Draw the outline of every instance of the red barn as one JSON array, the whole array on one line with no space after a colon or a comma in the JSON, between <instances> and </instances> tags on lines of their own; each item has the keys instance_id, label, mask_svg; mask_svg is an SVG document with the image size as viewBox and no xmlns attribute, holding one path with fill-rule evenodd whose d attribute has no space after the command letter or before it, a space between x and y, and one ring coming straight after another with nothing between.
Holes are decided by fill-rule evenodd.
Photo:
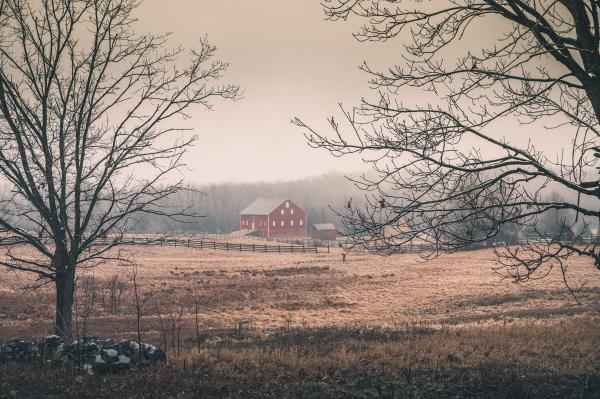
<instances>
[{"instance_id":1,"label":"red barn","mask_svg":"<svg viewBox=\"0 0 600 399\"><path fill-rule=\"evenodd\" d=\"M307 237L306 216L306 212L297 205L287 198L258 198L244 209L240 213L240 230L258 230L261 237L273 238L276 237Z\"/></svg>"},{"instance_id":2,"label":"red barn","mask_svg":"<svg viewBox=\"0 0 600 399\"><path fill-rule=\"evenodd\" d=\"M338 235L337 230L334 224L330 223L323 223L321 224L313 224L311 231L311 238L318 240L322 240L335 241Z\"/></svg>"}]
</instances>

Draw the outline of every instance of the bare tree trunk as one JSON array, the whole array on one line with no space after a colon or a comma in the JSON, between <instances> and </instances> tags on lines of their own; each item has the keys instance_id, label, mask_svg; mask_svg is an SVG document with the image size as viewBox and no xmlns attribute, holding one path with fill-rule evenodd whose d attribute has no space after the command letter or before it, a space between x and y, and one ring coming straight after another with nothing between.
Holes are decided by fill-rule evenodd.
<instances>
[{"instance_id":1,"label":"bare tree trunk","mask_svg":"<svg viewBox=\"0 0 600 399\"><path fill-rule=\"evenodd\" d=\"M0 227L13 237L0 243L3 250L0 267L37 274L41 281L54 281L56 289L56 309L55 332L66 340L73 337L73 311L76 268L94 260L121 259L121 254L110 250L124 244L122 236L133 216L146 213L174 218L193 218L200 216L189 205L178 210L164 205L170 196L187 189L180 178L169 178L184 167L183 156L197 137L187 134L171 139L177 129L168 119L191 112L191 106L210 107L213 98L239 99L239 88L235 85L213 85L208 83L221 78L229 64L212 59L217 48L201 39L198 49L187 52L181 48L167 49L167 34L139 35L134 33L134 11L141 3L137 0L102 1L44 0L33 5L21 0L0 0L0 180L8 183L7 192L15 193L2 200L0 211ZM143 168L149 164L155 175L142 178L122 177L126 169ZM15 241L31 250L24 256L10 252ZM119 284L116 310L125 288ZM117 106L128 111L114 114L112 110ZM107 235L115 236L116 240L106 241ZM184 65L180 61L182 57L190 58Z\"/></svg>"},{"instance_id":2,"label":"bare tree trunk","mask_svg":"<svg viewBox=\"0 0 600 399\"><path fill-rule=\"evenodd\" d=\"M54 328L55 334L68 341L72 339L72 326L73 300L75 280L75 273L73 267L65 267L66 270L57 274L55 283L56 289L56 307L55 324Z\"/></svg>"}]
</instances>

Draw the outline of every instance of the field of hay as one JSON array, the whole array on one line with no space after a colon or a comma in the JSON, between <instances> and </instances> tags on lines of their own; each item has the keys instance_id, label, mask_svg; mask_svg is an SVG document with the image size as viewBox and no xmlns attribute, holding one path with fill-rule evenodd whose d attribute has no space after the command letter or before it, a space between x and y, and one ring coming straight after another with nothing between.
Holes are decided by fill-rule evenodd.
<instances>
[{"instance_id":1,"label":"field of hay","mask_svg":"<svg viewBox=\"0 0 600 399\"><path fill-rule=\"evenodd\" d=\"M600 274L587 259L572 258L567 265L570 286L580 288L577 303L566 288L560 270L552 270L546 278L519 285L494 271L493 253L483 250L445 255L425 263L416 253L382 257L365 253L351 252L343 263L340 250L317 254L277 254L245 253L153 246L126 248L135 259L142 309L142 339L166 348L170 359L169 364L129 376L91 377L74 375L34 365L0 366L0 387L19 389L19 397L83 397L92 392L99 397L171 397L176 398L265 397L357 397L364 398L445 397L600 397L600 328ZM81 272L78 283L76 326L80 335L135 338L136 324L131 264L112 262ZM23 289L34 281L31 276L3 270L0 275L0 339L39 337L51 332L53 313L53 292L51 286L35 290ZM36 376L44 374L43 385ZM81 380L90 384L84 390Z\"/></svg>"},{"instance_id":2,"label":"field of hay","mask_svg":"<svg viewBox=\"0 0 600 399\"><path fill-rule=\"evenodd\" d=\"M528 320L542 320L578 315L597 315L600 308L600 278L588 260L573 258L569 266L570 286L581 287L579 305L565 288L560 271L555 269L545 279L517 284L494 271L493 253L484 250L445 255L425 263L416 253L382 257L364 253L350 253L344 263L340 252L313 254L268 254L152 246L130 248L138 266L139 285L144 311L144 332L152 338L158 334L157 324L161 315L181 314L181 326L195 329L197 312L199 327L203 330L234 328L241 321L253 329L263 331L292 326L315 327L352 324L388 327L406 325L439 326L522 322ZM127 335L134 331L131 321L134 314L131 265L113 262L80 272L78 287L79 322L85 316L87 334L103 335L106 331ZM0 276L0 311L2 315L0 337L37 335L51 331L53 312L53 287L31 290L23 289L33 281L31 276L2 270Z\"/></svg>"}]
</instances>

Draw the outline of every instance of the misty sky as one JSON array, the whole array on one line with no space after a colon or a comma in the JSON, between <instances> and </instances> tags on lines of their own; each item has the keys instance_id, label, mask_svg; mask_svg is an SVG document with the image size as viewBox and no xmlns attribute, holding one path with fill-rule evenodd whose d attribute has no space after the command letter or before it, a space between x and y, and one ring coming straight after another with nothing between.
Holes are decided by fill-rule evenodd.
<instances>
[{"instance_id":1,"label":"misty sky","mask_svg":"<svg viewBox=\"0 0 600 399\"><path fill-rule=\"evenodd\" d=\"M208 112L197 108L192 119L185 126L193 129L200 139L186 158L190 170L186 172L186 180L199 183L226 181L259 181L288 180L335 171L354 174L368 169L358 158L334 158L324 151L308 148L302 131L289 122L296 115L313 127L327 129L326 118L333 115L340 119L339 101L347 108L357 105L362 97L372 98L377 94L369 89L368 76L357 68L365 60L377 71L402 63L402 39L397 38L386 43L360 43L351 36L364 21L335 22L325 21L319 0L145 0L138 12L138 33L173 31L173 45L182 45L187 48L197 47L198 40L206 35L211 43L219 48L217 58L230 62L230 70L223 82L238 83L244 91L244 99L235 103L216 102L214 111ZM510 139L513 144L526 145L531 138L538 149L545 147L555 153L565 142L564 132L544 129L542 125L522 127L516 119L509 122L504 121L493 134ZM459 52L477 51L498 39L508 22L490 18L472 26L467 36L460 41L459 48L446 49L449 63L454 61ZM403 89L399 101L422 105L435 100L430 94ZM421 3L421 7L431 7L432 3Z\"/></svg>"},{"instance_id":2,"label":"misty sky","mask_svg":"<svg viewBox=\"0 0 600 399\"><path fill-rule=\"evenodd\" d=\"M198 110L190 123L200 138L197 146L190 151L187 162L191 170L186 177L194 182L285 180L332 171L355 171L364 169L360 161L348 159L335 159L323 151L308 148L301 129L289 124L293 115L325 126L325 117L340 113L337 105L340 101L349 106L357 104L362 95L368 94L367 76L357 69L364 59L386 60L383 65L391 63L390 48L384 45L359 43L352 37L353 25L325 21L318 0L221 0L217 1L195 0L146 0L139 11L139 33L173 31L173 43L180 43L188 48L196 46L199 38L207 35L210 42L218 46L218 57L232 64L225 80L239 83L244 91L244 99L236 103L217 103L214 111L208 112Z\"/></svg>"}]
</instances>

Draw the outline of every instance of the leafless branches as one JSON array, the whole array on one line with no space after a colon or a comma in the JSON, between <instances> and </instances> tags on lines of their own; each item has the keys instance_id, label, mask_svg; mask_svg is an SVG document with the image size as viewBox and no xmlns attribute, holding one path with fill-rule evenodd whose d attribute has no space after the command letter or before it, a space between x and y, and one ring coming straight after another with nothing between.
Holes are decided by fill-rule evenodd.
<instances>
[{"instance_id":1,"label":"leafless branches","mask_svg":"<svg viewBox=\"0 0 600 399\"><path fill-rule=\"evenodd\" d=\"M596 242L583 243L580 236L600 219L598 160L600 156L600 26L597 3L593 1L481 0L456 0L449 2L414 3L365 0L327 0L323 4L327 17L333 20L357 18L366 22L355 36L360 41L401 41L403 62L384 71L377 71L366 63L361 67L378 93L375 100L365 99L356 109L343 110L344 122L329 119L333 134L323 134L296 117L292 122L304 129L310 146L326 149L336 156L359 155L372 165L374 173L363 176L354 183L366 191L367 205L358 209L351 207L340 212L355 244L375 244L393 249L414 241L431 243L434 248L428 256L485 242L509 229L513 230L513 244L527 239L526 230L536 226L548 213L557 212L570 221L561 231L571 231L569 235L537 234L535 245L525 244L517 251L509 247L498 256L510 275L519 280L532 276L547 261L561 262L572 253L591 257L600 269L600 253ZM547 136L559 137L563 149L554 152L541 137L523 140L543 125ZM488 42L474 38L485 23L499 27L498 38ZM407 105L398 98L418 91L427 93L428 104ZM479 51L462 50L466 44L478 42ZM552 196L553 191L564 193L564 199Z\"/></svg>"},{"instance_id":2,"label":"leafless branches","mask_svg":"<svg viewBox=\"0 0 600 399\"><path fill-rule=\"evenodd\" d=\"M0 203L0 227L36 252L35 258L12 250L2 266L36 273L43 279L56 281L58 291L66 296L57 305L57 310L69 321L75 270L79 264L109 259L119 240L107 245L98 245L98 238L113 234L120 235L129 220L141 213L150 213L175 218L195 215L193 209L173 209L162 206L165 199L184 188L176 173L183 166L183 156L196 137L176 127L179 119L190 117L194 106L210 108L214 98L235 99L239 96L238 86L216 84L227 69L228 64L213 60L216 48L202 38L198 48L187 53L182 48L168 49L169 35L137 35L133 28L138 0L42 0L35 2L19 0L4 0L0 5L0 85L0 174L10 185L13 195ZM70 324L60 328L70 332Z\"/></svg>"}]
</instances>

